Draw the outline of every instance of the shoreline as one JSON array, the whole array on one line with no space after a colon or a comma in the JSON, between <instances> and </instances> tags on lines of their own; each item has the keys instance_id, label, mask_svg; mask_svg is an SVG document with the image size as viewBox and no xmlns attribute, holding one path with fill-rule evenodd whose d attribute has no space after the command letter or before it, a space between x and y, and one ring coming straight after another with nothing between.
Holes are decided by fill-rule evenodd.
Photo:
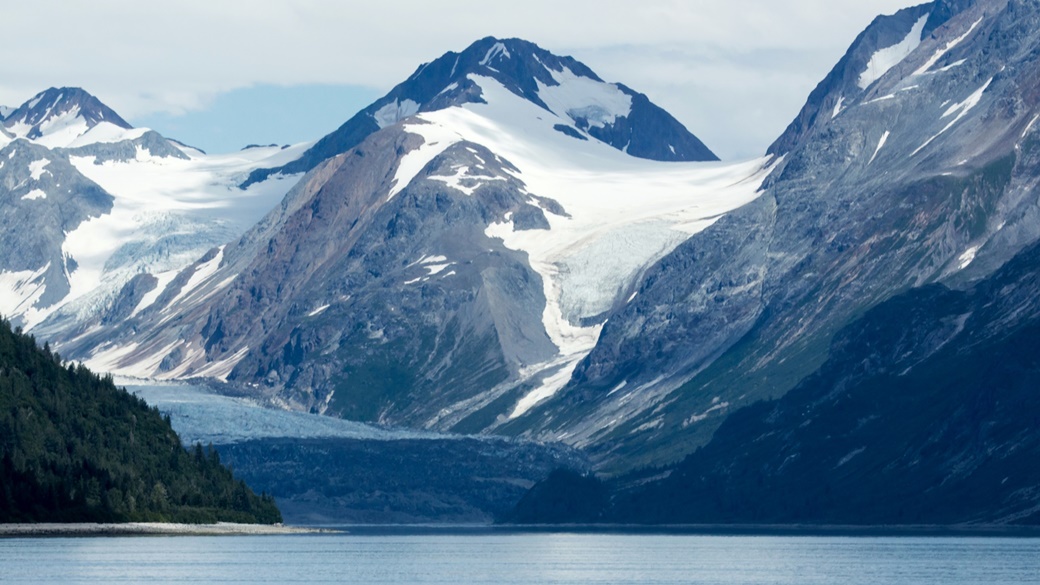
<instances>
[{"instance_id":1,"label":"shoreline","mask_svg":"<svg viewBox=\"0 0 1040 585\"><path fill-rule=\"evenodd\" d=\"M1035 538L1040 537L1040 526L981 525L821 525L799 524L774 525L768 524L687 524L664 525L612 524L569 524L547 525L517 524L351 524L333 525L328 528L341 529L354 536L468 534L543 534L550 533L573 534L681 535L700 536L767 536L790 537L1006 537Z\"/></svg>"},{"instance_id":2,"label":"shoreline","mask_svg":"<svg viewBox=\"0 0 1040 585\"><path fill-rule=\"evenodd\" d=\"M0 524L0 538L88 536L237 536L262 535L327 534L341 533L341 531L330 529L298 527L293 526L228 523L204 524L188 524L145 522L132 522L130 523L26 523Z\"/></svg>"},{"instance_id":3,"label":"shoreline","mask_svg":"<svg viewBox=\"0 0 1040 585\"><path fill-rule=\"evenodd\" d=\"M680 525L580 524L540 525L489 524L334 524L309 527L301 526L242 524L237 523L193 524L134 522L130 523L22 523L0 524L0 538L143 536L236 536L346 534L357 536L416 535L487 535L564 533L575 534L597 534L725 536L836 537L973 537L1040 538L1040 527L999 525L737 525L718 524Z\"/></svg>"}]
</instances>

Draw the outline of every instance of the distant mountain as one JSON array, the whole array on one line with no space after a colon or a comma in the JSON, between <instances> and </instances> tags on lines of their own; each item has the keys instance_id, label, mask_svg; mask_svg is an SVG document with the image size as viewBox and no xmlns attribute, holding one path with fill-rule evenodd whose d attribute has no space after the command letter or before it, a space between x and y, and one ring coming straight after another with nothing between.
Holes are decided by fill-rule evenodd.
<instances>
[{"instance_id":1,"label":"distant mountain","mask_svg":"<svg viewBox=\"0 0 1040 585\"><path fill-rule=\"evenodd\" d=\"M3 125L9 133L17 137L26 138L48 147L70 147L90 133L94 137L118 135L123 131L132 130L132 126L94 96L79 88L62 87L46 89L18 108L4 116Z\"/></svg>"},{"instance_id":2,"label":"distant mountain","mask_svg":"<svg viewBox=\"0 0 1040 585\"><path fill-rule=\"evenodd\" d=\"M323 161L354 148L375 131L418 113L436 111L471 103L483 103L486 99L475 76L492 78L513 94L543 109L558 118L557 130L580 140L597 139L636 157L665 161L712 161L718 159L705 145L669 114L651 102L646 96L623 85L604 82L588 67L572 58L557 56L528 41L487 37L476 42L460 53L450 52L418 68L415 73L384 96L354 116L334 132L321 139L298 159L282 167L256 170L245 185L279 172L287 174L309 171Z\"/></svg>"},{"instance_id":3,"label":"distant mountain","mask_svg":"<svg viewBox=\"0 0 1040 585\"><path fill-rule=\"evenodd\" d=\"M81 366L65 364L47 348L39 349L32 337L11 330L9 322L0 319L0 453L0 522L80 522L147 521L276 523L282 519L271 498L257 496L221 465L215 451L207 453L198 445L190 454L158 411Z\"/></svg>"},{"instance_id":4,"label":"distant mountain","mask_svg":"<svg viewBox=\"0 0 1040 585\"><path fill-rule=\"evenodd\" d=\"M40 93L10 113L0 126L0 241L6 253L0 259L0 313L50 339L68 338L101 321L116 318L120 311L111 305L121 287L138 276L138 283L154 282L164 273L184 267L212 248L236 237L272 207L291 185L293 179L279 176L244 192L235 186L258 166L279 164L298 155L305 147L252 149L246 154L211 157L146 129L135 129L95 97L79 88L53 88ZM146 284L138 285L139 294L146 294Z\"/></svg>"}]
</instances>

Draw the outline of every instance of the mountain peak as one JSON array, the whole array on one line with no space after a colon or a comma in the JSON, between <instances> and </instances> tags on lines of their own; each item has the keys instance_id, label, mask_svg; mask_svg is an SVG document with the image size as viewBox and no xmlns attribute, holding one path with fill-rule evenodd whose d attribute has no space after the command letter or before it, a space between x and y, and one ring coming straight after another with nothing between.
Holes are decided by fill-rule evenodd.
<instances>
[{"instance_id":1,"label":"mountain peak","mask_svg":"<svg viewBox=\"0 0 1040 585\"><path fill-rule=\"evenodd\" d=\"M94 96L80 88L68 87L52 88L39 93L16 109L10 112L3 120L3 126L16 136L34 140L49 147L66 146L74 139L101 124L109 124L119 129L128 130L134 128Z\"/></svg>"},{"instance_id":2,"label":"mountain peak","mask_svg":"<svg viewBox=\"0 0 1040 585\"><path fill-rule=\"evenodd\" d=\"M548 86L560 85L553 74L568 71L574 76L600 83L605 83L594 72L585 65L569 56L558 56L531 42L519 38L500 39L493 37L486 37L473 43L460 53L449 52L431 63L421 66L409 80L433 82L432 86L443 84L440 91L454 83L462 83L471 74L493 77L513 92L542 106L547 107L539 97L539 83Z\"/></svg>"},{"instance_id":3,"label":"mountain peak","mask_svg":"<svg viewBox=\"0 0 1040 585\"><path fill-rule=\"evenodd\" d=\"M604 142L635 157L663 161L709 161L718 159L706 146L673 117L650 101L648 97L621 84L605 82L587 66L570 56L559 56L523 39L486 37L475 42L460 53L449 52L432 62L420 66L414 74L374 105L373 115L380 128L412 114L485 101L479 78L491 78L517 96L537 105L560 118L559 131L583 140L591 138Z\"/></svg>"},{"instance_id":4,"label":"mountain peak","mask_svg":"<svg viewBox=\"0 0 1040 585\"><path fill-rule=\"evenodd\" d=\"M597 140L637 158L672 162L715 161L719 158L677 120L642 94L622 84L605 82L586 65L569 56L558 56L524 39L484 37L460 52L449 52L419 67L403 82L318 142L299 159L279 168L255 170L242 187L260 181L276 173L287 174L306 172L329 158L348 151L373 133L418 114L487 102L482 83L492 79L514 95L545 110L547 119L559 118L556 130L578 140Z\"/></svg>"}]
</instances>

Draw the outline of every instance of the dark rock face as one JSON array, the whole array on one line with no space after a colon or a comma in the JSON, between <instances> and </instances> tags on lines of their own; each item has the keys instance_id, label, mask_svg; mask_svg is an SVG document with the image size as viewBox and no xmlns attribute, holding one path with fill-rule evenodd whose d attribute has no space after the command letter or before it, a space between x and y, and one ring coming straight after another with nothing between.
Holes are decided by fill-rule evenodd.
<instances>
[{"instance_id":1,"label":"dark rock face","mask_svg":"<svg viewBox=\"0 0 1040 585\"><path fill-rule=\"evenodd\" d=\"M230 464L249 485L274 496L287 522L300 524L317 523L486 523L507 513L533 484L561 465L585 470L586 464L580 455L564 448L521 442L450 438L442 439L378 441L345 439L262 439L218 447L223 462Z\"/></svg>"},{"instance_id":2,"label":"dark rock face","mask_svg":"<svg viewBox=\"0 0 1040 585\"><path fill-rule=\"evenodd\" d=\"M432 62L420 66L412 76L346 122L337 130L321 139L299 159L281 168L255 170L243 186L260 181L275 173L290 174L308 171L327 159L350 150L379 129L416 113L440 110L448 107L483 101L480 88L468 76L475 75L493 78L513 93L549 110L539 94L541 88L560 85L553 73L568 71L576 76L605 84L593 71L573 58L557 56L529 42L518 39L497 39L488 37L474 43L461 53L449 52ZM706 161L718 159L705 145L669 114L655 105L645 95L618 84L617 89L632 98L631 114L605 125L589 119L597 112L555 112L562 116L570 116L574 123L573 133L583 138L589 135L640 158L669 161Z\"/></svg>"},{"instance_id":3,"label":"dark rock face","mask_svg":"<svg viewBox=\"0 0 1040 585\"><path fill-rule=\"evenodd\" d=\"M102 122L108 122L125 129L129 129L133 127L94 96L79 88L51 88L40 93L11 113L3 120L4 126L10 128L17 124L23 124L30 127L27 138L32 139L42 136L41 125L49 120L69 113L75 110L90 128Z\"/></svg>"},{"instance_id":4,"label":"dark rock face","mask_svg":"<svg viewBox=\"0 0 1040 585\"><path fill-rule=\"evenodd\" d=\"M718 430L713 441L684 461L667 479L619 497L612 518L618 521L864 524L950 524L957 523L1040 524L1040 471L1033 462L1040 456L1040 395L1036 390L1040 377L1040 289L1040 247L1034 246L1016 257L1001 270L964 292L937 285L914 289L881 304L835 336L826 364L778 401L761 402L733 414Z\"/></svg>"},{"instance_id":5,"label":"dark rock face","mask_svg":"<svg viewBox=\"0 0 1040 585\"><path fill-rule=\"evenodd\" d=\"M148 131L138 138L112 143L97 143L70 149L59 149L70 156L95 157L94 164L100 165L109 162L117 162L133 160L138 156L138 150L146 151L154 157L188 160L189 158L185 153L168 140L156 132Z\"/></svg>"},{"instance_id":6,"label":"dark rock face","mask_svg":"<svg viewBox=\"0 0 1040 585\"><path fill-rule=\"evenodd\" d=\"M69 291L68 277L76 268L62 250L65 234L74 231L83 221L109 213L114 198L97 185L84 177L63 157L48 149L23 140L16 140L0 150L0 228L0 247L4 252L0 258L0 272L44 271L36 280L46 289L33 306L46 307L62 299Z\"/></svg>"},{"instance_id":7,"label":"dark rock face","mask_svg":"<svg viewBox=\"0 0 1040 585\"><path fill-rule=\"evenodd\" d=\"M120 322L129 318L146 294L155 289L158 284L158 279L151 275L142 273L135 276L124 286L116 300L102 317L101 322L106 325Z\"/></svg>"},{"instance_id":8,"label":"dark rock face","mask_svg":"<svg viewBox=\"0 0 1040 585\"><path fill-rule=\"evenodd\" d=\"M791 151L815 131L826 126L835 117L834 113L863 95L870 87L861 87L860 80L872 56L880 49L898 44L911 33L916 23L923 17L927 17L922 33L925 39L954 15L962 10L971 2L933 2L903 9L890 16L879 16L857 37L845 55L810 95L806 104L785 131L768 149L769 154L782 155Z\"/></svg>"}]
</instances>

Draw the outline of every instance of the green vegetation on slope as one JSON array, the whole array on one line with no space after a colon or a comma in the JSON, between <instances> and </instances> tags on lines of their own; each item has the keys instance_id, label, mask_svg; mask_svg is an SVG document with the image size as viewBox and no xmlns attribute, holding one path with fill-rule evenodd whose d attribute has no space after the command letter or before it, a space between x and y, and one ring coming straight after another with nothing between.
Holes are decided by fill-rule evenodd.
<instances>
[{"instance_id":1,"label":"green vegetation on slope","mask_svg":"<svg viewBox=\"0 0 1040 585\"><path fill-rule=\"evenodd\" d=\"M161 521L199 523L222 521L253 523L274 523L282 520L271 496L258 496L221 464L216 451L196 445L190 452L184 449L168 421L143 401L114 386L110 377L101 378L81 365L65 364L46 347L39 349L33 337L12 330L8 322L0 318L0 522L76 522Z\"/></svg>"}]
</instances>

